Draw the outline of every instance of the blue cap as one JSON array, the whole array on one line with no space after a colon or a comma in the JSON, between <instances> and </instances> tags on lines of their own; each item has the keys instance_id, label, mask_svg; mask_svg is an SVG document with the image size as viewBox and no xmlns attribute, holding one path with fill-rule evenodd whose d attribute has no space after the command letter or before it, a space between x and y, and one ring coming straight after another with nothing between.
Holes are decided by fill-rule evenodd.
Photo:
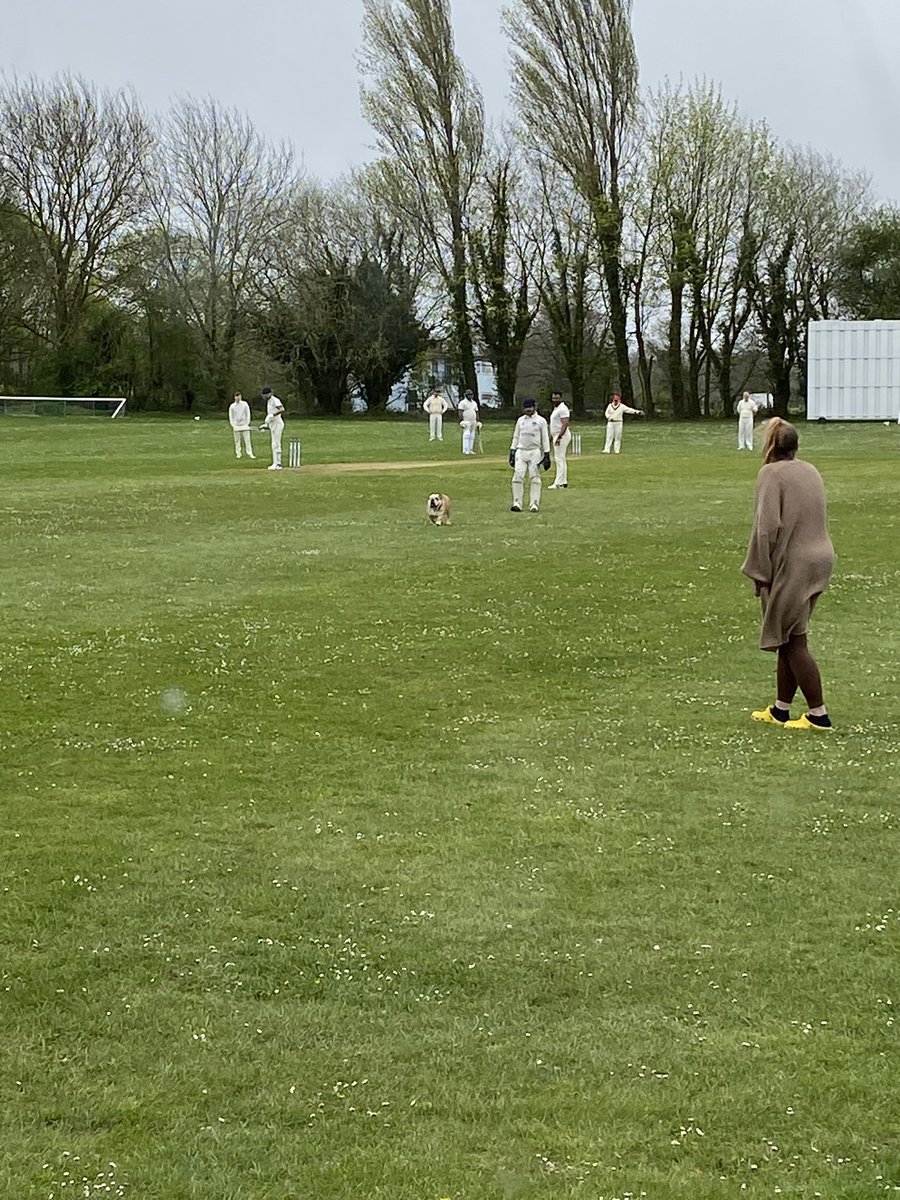
<instances>
[{"instance_id":1,"label":"blue cap","mask_svg":"<svg viewBox=\"0 0 900 1200\"><path fill-rule=\"evenodd\" d=\"M536 407L536 402L532 399L525 399L522 405L523 409L534 408Z\"/></svg>"}]
</instances>

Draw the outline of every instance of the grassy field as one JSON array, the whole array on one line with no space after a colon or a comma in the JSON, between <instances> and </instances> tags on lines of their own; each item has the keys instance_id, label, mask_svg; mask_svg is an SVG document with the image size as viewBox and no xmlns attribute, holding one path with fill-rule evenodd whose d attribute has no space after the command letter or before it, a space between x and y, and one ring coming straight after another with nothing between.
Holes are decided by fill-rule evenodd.
<instances>
[{"instance_id":1,"label":"grassy field","mask_svg":"<svg viewBox=\"0 0 900 1200\"><path fill-rule=\"evenodd\" d=\"M811 631L837 730L823 737L751 725L747 712L772 700L774 659L757 651L757 605L740 573L759 458L736 453L736 427L627 426L621 458L599 456L602 429L589 428L567 492L545 492L540 515L509 513L508 429L489 427L485 458L461 461L455 428L443 446L428 446L422 424L312 423L303 428L305 468L269 474L262 434L256 463L235 463L223 421L2 419L0 765L3 808L0 1196L7 1200L123 1196L136 1200L550 1200L728 1200L741 1196L866 1200L900 1192L898 1099L900 667L900 429L802 425L800 451L824 472L839 568ZM426 525L423 501L435 489L454 499L452 528ZM343 472L324 465L433 460L427 468Z\"/></svg>"}]
</instances>

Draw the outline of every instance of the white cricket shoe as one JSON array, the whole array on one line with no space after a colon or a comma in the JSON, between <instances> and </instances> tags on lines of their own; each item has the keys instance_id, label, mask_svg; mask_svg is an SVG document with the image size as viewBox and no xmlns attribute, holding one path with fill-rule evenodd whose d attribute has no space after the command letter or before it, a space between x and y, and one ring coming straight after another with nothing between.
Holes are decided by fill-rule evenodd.
<instances>
[{"instance_id":1,"label":"white cricket shoe","mask_svg":"<svg viewBox=\"0 0 900 1200\"><path fill-rule=\"evenodd\" d=\"M280 471L282 468L280 464L271 464L267 469L271 471Z\"/></svg>"},{"instance_id":2,"label":"white cricket shoe","mask_svg":"<svg viewBox=\"0 0 900 1200\"><path fill-rule=\"evenodd\" d=\"M529 511L532 512L539 512L539 506L536 504L532 504L530 507Z\"/></svg>"}]
</instances>

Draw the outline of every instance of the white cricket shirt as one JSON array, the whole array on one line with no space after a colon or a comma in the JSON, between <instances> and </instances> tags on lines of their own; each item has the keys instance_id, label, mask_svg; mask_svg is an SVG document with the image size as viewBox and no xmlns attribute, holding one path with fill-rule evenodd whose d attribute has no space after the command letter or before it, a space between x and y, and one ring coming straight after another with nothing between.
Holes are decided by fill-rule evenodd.
<instances>
[{"instance_id":1,"label":"white cricket shirt","mask_svg":"<svg viewBox=\"0 0 900 1200\"><path fill-rule=\"evenodd\" d=\"M549 429L551 438L555 438L559 436L562 430L563 422L570 420L570 411L564 402L562 402L554 407L550 416Z\"/></svg>"},{"instance_id":2,"label":"white cricket shirt","mask_svg":"<svg viewBox=\"0 0 900 1200\"><path fill-rule=\"evenodd\" d=\"M524 415L519 418L516 424L510 449L525 451L539 450L549 454L550 445L547 421L539 413L532 416Z\"/></svg>"}]
</instances>

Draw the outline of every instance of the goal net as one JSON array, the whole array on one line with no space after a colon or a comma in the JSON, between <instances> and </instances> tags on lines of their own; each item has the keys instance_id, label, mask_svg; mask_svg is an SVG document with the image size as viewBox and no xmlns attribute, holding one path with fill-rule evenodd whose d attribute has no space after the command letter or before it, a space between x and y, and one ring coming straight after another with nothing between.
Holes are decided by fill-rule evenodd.
<instances>
[{"instance_id":1,"label":"goal net","mask_svg":"<svg viewBox=\"0 0 900 1200\"><path fill-rule=\"evenodd\" d=\"M4 415L26 415L60 417L67 418L73 416L100 416L110 418L115 418L121 415L126 405L126 397L40 397L0 396L0 403Z\"/></svg>"}]
</instances>

